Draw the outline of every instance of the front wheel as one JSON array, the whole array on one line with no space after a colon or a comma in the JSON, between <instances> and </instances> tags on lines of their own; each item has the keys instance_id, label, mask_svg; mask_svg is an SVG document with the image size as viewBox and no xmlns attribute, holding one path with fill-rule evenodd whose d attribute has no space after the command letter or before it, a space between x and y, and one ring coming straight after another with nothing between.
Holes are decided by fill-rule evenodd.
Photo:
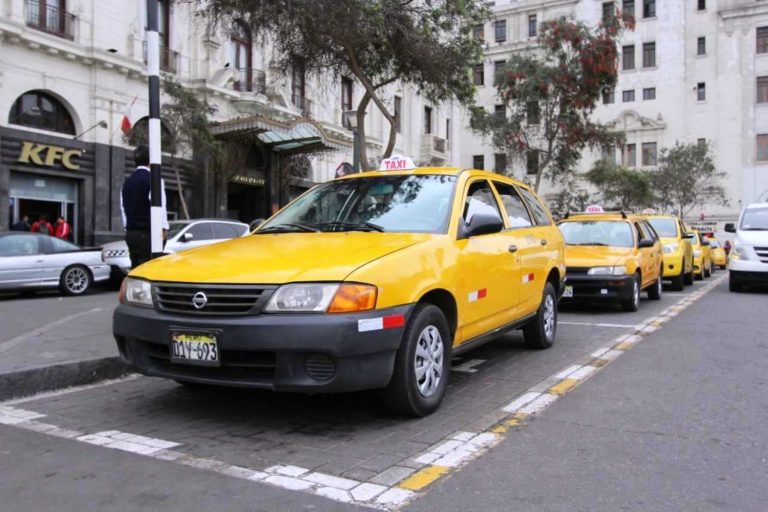
<instances>
[{"instance_id":1,"label":"front wheel","mask_svg":"<svg viewBox=\"0 0 768 512\"><path fill-rule=\"evenodd\" d=\"M541 350L549 348L554 345L557 327L557 297L554 286L549 282L547 282L544 289L541 303L535 318L524 327L523 330L525 343L528 348Z\"/></svg>"},{"instance_id":2,"label":"front wheel","mask_svg":"<svg viewBox=\"0 0 768 512\"><path fill-rule=\"evenodd\" d=\"M635 275L632 282L632 294L631 298L622 301L621 306L624 311L630 312L634 312L639 309L640 299L640 276Z\"/></svg>"},{"instance_id":3,"label":"front wheel","mask_svg":"<svg viewBox=\"0 0 768 512\"><path fill-rule=\"evenodd\" d=\"M656 282L652 286L648 288L648 298L651 300L661 300L663 286L662 281L661 270Z\"/></svg>"},{"instance_id":4,"label":"front wheel","mask_svg":"<svg viewBox=\"0 0 768 512\"><path fill-rule=\"evenodd\" d=\"M79 265L73 265L65 269L61 274L59 288L64 295L73 296L84 294L90 287L92 283L92 278L90 272L85 266Z\"/></svg>"},{"instance_id":5,"label":"front wheel","mask_svg":"<svg viewBox=\"0 0 768 512\"><path fill-rule=\"evenodd\" d=\"M672 278L671 279L671 289L674 291L682 291L684 288L684 273L682 269L680 274Z\"/></svg>"},{"instance_id":6,"label":"front wheel","mask_svg":"<svg viewBox=\"0 0 768 512\"><path fill-rule=\"evenodd\" d=\"M383 394L384 400L389 409L398 414L417 417L429 415L438 408L445 394L450 371L450 357L452 342L447 320L440 309L430 304L418 304L414 310L403 335L401 345L396 355L394 371L391 379Z\"/></svg>"}]
</instances>

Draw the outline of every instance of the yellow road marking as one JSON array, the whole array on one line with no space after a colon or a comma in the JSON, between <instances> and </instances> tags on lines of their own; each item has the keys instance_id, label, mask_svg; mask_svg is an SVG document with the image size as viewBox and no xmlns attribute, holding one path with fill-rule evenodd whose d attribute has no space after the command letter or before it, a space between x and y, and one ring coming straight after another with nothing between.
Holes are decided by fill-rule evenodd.
<instances>
[{"instance_id":1,"label":"yellow road marking","mask_svg":"<svg viewBox=\"0 0 768 512\"><path fill-rule=\"evenodd\" d=\"M575 386L579 382L575 379L565 378L557 384L549 388L549 392L553 394L561 395L565 393Z\"/></svg>"},{"instance_id":2,"label":"yellow road marking","mask_svg":"<svg viewBox=\"0 0 768 512\"><path fill-rule=\"evenodd\" d=\"M415 473L400 483L398 487L405 489L417 491L429 485L449 471L448 467L436 465L431 465Z\"/></svg>"},{"instance_id":3,"label":"yellow road marking","mask_svg":"<svg viewBox=\"0 0 768 512\"><path fill-rule=\"evenodd\" d=\"M629 349L633 346L633 343L623 342L622 342L615 347L616 350L620 350L625 351Z\"/></svg>"}]
</instances>

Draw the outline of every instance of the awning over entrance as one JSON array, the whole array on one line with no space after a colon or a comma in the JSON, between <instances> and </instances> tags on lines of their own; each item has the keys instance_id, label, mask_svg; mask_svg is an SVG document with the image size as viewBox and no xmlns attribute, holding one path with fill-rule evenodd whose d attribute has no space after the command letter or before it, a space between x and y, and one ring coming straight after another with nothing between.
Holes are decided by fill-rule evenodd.
<instances>
[{"instance_id":1,"label":"awning over entrance","mask_svg":"<svg viewBox=\"0 0 768 512\"><path fill-rule=\"evenodd\" d=\"M229 137L243 135L254 135L266 146L276 152L295 153L312 152L326 150L344 150L346 145L342 142L332 140L317 123L307 119L302 119L290 124L258 116L248 118L231 120L223 122L212 127L212 133L222 137Z\"/></svg>"}]
</instances>

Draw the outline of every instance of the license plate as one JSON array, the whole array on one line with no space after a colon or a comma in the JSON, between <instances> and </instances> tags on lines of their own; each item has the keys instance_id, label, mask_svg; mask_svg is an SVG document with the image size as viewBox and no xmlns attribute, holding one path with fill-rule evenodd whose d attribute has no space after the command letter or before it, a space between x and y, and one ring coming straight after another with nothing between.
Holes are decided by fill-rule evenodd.
<instances>
[{"instance_id":1,"label":"license plate","mask_svg":"<svg viewBox=\"0 0 768 512\"><path fill-rule=\"evenodd\" d=\"M171 331L170 338L171 361L177 363L194 364L198 365L219 366L220 362L219 350L217 334L213 332L201 331Z\"/></svg>"},{"instance_id":2,"label":"license plate","mask_svg":"<svg viewBox=\"0 0 768 512\"><path fill-rule=\"evenodd\" d=\"M565 286L565 288L562 297L567 298L572 298L573 296L573 286Z\"/></svg>"}]
</instances>

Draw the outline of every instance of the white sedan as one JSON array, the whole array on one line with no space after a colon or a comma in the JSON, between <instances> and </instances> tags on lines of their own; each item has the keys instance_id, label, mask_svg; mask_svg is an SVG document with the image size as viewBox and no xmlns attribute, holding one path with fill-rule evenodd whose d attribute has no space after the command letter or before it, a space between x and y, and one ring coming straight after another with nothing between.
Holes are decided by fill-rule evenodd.
<instances>
[{"instance_id":1,"label":"white sedan","mask_svg":"<svg viewBox=\"0 0 768 512\"><path fill-rule=\"evenodd\" d=\"M64 295L81 295L87 291L93 283L108 280L110 275L110 267L103 262L98 248L85 249L64 240L41 234L21 232L0 232L0 290L30 292L41 289L58 288Z\"/></svg>"},{"instance_id":2,"label":"white sedan","mask_svg":"<svg viewBox=\"0 0 768 512\"><path fill-rule=\"evenodd\" d=\"M173 221L169 223L169 229L163 252L167 254L171 254L194 248L221 242L229 239L246 235L249 231L248 225L240 222L222 219L193 219L187 220ZM131 270L131 264L126 241L118 241L104 245L102 249L102 258L105 263L125 274Z\"/></svg>"}]
</instances>

